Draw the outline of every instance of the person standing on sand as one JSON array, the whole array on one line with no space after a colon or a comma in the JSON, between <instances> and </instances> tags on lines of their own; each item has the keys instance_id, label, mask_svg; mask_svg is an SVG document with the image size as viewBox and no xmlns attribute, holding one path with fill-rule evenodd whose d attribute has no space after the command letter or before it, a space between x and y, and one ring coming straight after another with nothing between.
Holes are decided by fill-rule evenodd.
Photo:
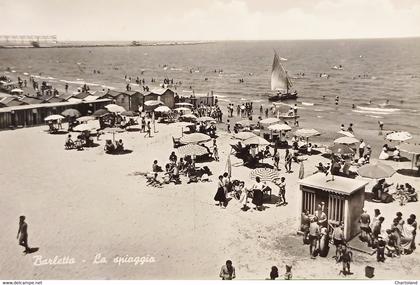
<instances>
[{"instance_id":1,"label":"person standing on sand","mask_svg":"<svg viewBox=\"0 0 420 285\"><path fill-rule=\"evenodd\" d=\"M214 139L213 142L213 156L215 160L215 161L219 161L218 149L216 141L216 139Z\"/></svg>"},{"instance_id":2,"label":"person standing on sand","mask_svg":"<svg viewBox=\"0 0 420 285\"><path fill-rule=\"evenodd\" d=\"M317 251L318 245L318 241L320 234L320 228L317 222L319 221L315 215L311 220L310 222L308 235L309 239L309 247L310 255L312 259L315 259L315 252Z\"/></svg>"},{"instance_id":3,"label":"person standing on sand","mask_svg":"<svg viewBox=\"0 0 420 285\"><path fill-rule=\"evenodd\" d=\"M285 168L287 173L291 173L292 172L291 170L291 166L293 158L293 154L288 150L290 149L286 149L285 160Z\"/></svg>"},{"instance_id":4,"label":"person standing on sand","mask_svg":"<svg viewBox=\"0 0 420 285\"><path fill-rule=\"evenodd\" d=\"M308 236L309 232L310 220L309 211L306 209L302 212L301 217L301 230L303 233L303 244L308 244Z\"/></svg>"},{"instance_id":5,"label":"person standing on sand","mask_svg":"<svg viewBox=\"0 0 420 285\"><path fill-rule=\"evenodd\" d=\"M232 262L231 260L227 260L225 265L222 266L221 269L219 276L222 280L232 280L236 278L235 267L232 266Z\"/></svg>"},{"instance_id":6,"label":"person standing on sand","mask_svg":"<svg viewBox=\"0 0 420 285\"><path fill-rule=\"evenodd\" d=\"M366 209L363 209L363 213L362 213L359 221L360 225L361 234L359 238L363 241L367 241L368 245L372 244L371 243L371 230L370 225L371 221L370 216L367 212Z\"/></svg>"},{"instance_id":7,"label":"person standing on sand","mask_svg":"<svg viewBox=\"0 0 420 285\"><path fill-rule=\"evenodd\" d=\"M277 179L276 178L275 183L279 188L279 192L278 197L279 195L279 200L276 206L281 206L286 205L288 204L285 198L286 187L285 178L286 177L281 177L281 179Z\"/></svg>"},{"instance_id":8,"label":"person standing on sand","mask_svg":"<svg viewBox=\"0 0 420 285\"><path fill-rule=\"evenodd\" d=\"M223 176L221 175L220 174L219 178L216 195L214 196L214 200L217 201L219 206L224 209L226 205L227 200L226 199L226 195L224 189Z\"/></svg>"},{"instance_id":9,"label":"person standing on sand","mask_svg":"<svg viewBox=\"0 0 420 285\"><path fill-rule=\"evenodd\" d=\"M274 166L278 172L280 170L279 167L280 156L280 152L275 149L273 157L274 162Z\"/></svg>"},{"instance_id":10,"label":"person standing on sand","mask_svg":"<svg viewBox=\"0 0 420 285\"><path fill-rule=\"evenodd\" d=\"M362 158L363 157L366 145L363 139L360 140L359 149L359 158Z\"/></svg>"},{"instance_id":11,"label":"person standing on sand","mask_svg":"<svg viewBox=\"0 0 420 285\"><path fill-rule=\"evenodd\" d=\"M335 257L336 258L338 257L339 251L340 246L343 244L344 240L343 226L342 222L341 222L337 224L333 231L333 242L336 248Z\"/></svg>"},{"instance_id":12,"label":"person standing on sand","mask_svg":"<svg viewBox=\"0 0 420 285\"><path fill-rule=\"evenodd\" d=\"M378 121L378 123L380 131L382 131L384 126L384 123L382 121Z\"/></svg>"},{"instance_id":13,"label":"person standing on sand","mask_svg":"<svg viewBox=\"0 0 420 285\"><path fill-rule=\"evenodd\" d=\"M343 275L345 275L352 274L350 270L350 264L353 260L353 253L347 246L345 242L341 247L341 253L340 257L343 267L339 274L343 273Z\"/></svg>"},{"instance_id":14,"label":"person standing on sand","mask_svg":"<svg viewBox=\"0 0 420 285\"><path fill-rule=\"evenodd\" d=\"M27 230L28 226L26 222L25 221L26 216L20 216L19 219L19 226L17 236L18 242L19 240L19 245L23 246L25 248L24 252L25 254L29 253L30 249L30 248L28 245L28 234Z\"/></svg>"},{"instance_id":15,"label":"person standing on sand","mask_svg":"<svg viewBox=\"0 0 420 285\"><path fill-rule=\"evenodd\" d=\"M146 133L144 137L147 137L147 135L150 139L151 135L151 128L150 121L148 121L146 125Z\"/></svg>"},{"instance_id":16,"label":"person standing on sand","mask_svg":"<svg viewBox=\"0 0 420 285\"><path fill-rule=\"evenodd\" d=\"M226 127L227 125L227 132L230 133L231 133L231 127L230 120L227 120Z\"/></svg>"}]
</instances>

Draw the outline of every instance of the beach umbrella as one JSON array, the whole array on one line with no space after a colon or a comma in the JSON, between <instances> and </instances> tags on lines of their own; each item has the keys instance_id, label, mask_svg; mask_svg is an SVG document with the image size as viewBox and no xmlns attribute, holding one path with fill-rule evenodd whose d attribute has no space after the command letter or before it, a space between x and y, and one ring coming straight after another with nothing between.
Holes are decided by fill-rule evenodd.
<instances>
[{"instance_id":1,"label":"beach umbrella","mask_svg":"<svg viewBox=\"0 0 420 285\"><path fill-rule=\"evenodd\" d=\"M346 136L342 137L341 137L335 140L334 139L334 143L339 144L349 145L354 144L359 142L359 140L353 137L349 137Z\"/></svg>"},{"instance_id":2,"label":"beach umbrella","mask_svg":"<svg viewBox=\"0 0 420 285\"><path fill-rule=\"evenodd\" d=\"M270 130L274 132L290 131L292 129L289 125L285 124L273 124L275 125L271 125L267 128Z\"/></svg>"},{"instance_id":3,"label":"beach umbrella","mask_svg":"<svg viewBox=\"0 0 420 285\"><path fill-rule=\"evenodd\" d=\"M378 164L367 164L359 168L357 171L358 174L363 177L375 179L379 179L386 178L390 177L396 172L391 166L380 163L376 163Z\"/></svg>"},{"instance_id":4,"label":"beach umbrella","mask_svg":"<svg viewBox=\"0 0 420 285\"><path fill-rule=\"evenodd\" d=\"M18 88L14 88L16 89L12 89L11 92L14 93L23 93L23 90Z\"/></svg>"},{"instance_id":5,"label":"beach umbrella","mask_svg":"<svg viewBox=\"0 0 420 285\"><path fill-rule=\"evenodd\" d=\"M206 142L211 140L211 137L207 135L200 133L195 133L191 134L188 134L180 138L180 143L185 144L195 144L203 142Z\"/></svg>"},{"instance_id":6,"label":"beach umbrella","mask_svg":"<svg viewBox=\"0 0 420 285\"><path fill-rule=\"evenodd\" d=\"M179 108L175 108L174 111L181 112L187 112L191 111L191 109L184 107L177 107Z\"/></svg>"},{"instance_id":7,"label":"beach umbrella","mask_svg":"<svg viewBox=\"0 0 420 285\"><path fill-rule=\"evenodd\" d=\"M180 102L182 103L177 103L174 105L179 106L186 106L193 107L193 104L184 102Z\"/></svg>"},{"instance_id":8,"label":"beach umbrella","mask_svg":"<svg viewBox=\"0 0 420 285\"><path fill-rule=\"evenodd\" d=\"M163 113L167 113L171 112L171 109L169 107L165 106L161 106L157 107L154 111L156 112Z\"/></svg>"},{"instance_id":9,"label":"beach umbrella","mask_svg":"<svg viewBox=\"0 0 420 285\"><path fill-rule=\"evenodd\" d=\"M186 115L182 115L181 118L186 121L196 121L197 119L197 117L195 115L191 114L184 114Z\"/></svg>"},{"instance_id":10,"label":"beach umbrella","mask_svg":"<svg viewBox=\"0 0 420 285\"><path fill-rule=\"evenodd\" d=\"M150 100L148 101L147 101L143 104L146 106L152 107L155 106L164 105L163 102L155 100Z\"/></svg>"},{"instance_id":11,"label":"beach umbrella","mask_svg":"<svg viewBox=\"0 0 420 285\"><path fill-rule=\"evenodd\" d=\"M188 145L181 146L177 148L178 154L183 157L188 156L201 156L205 155L209 153L207 149L205 147L195 144L186 144Z\"/></svg>"},{"instance_id":12,"label":"beach umbrella","mask_svg":"<svg viewBox=\"0 0 420 285\"><path fill-rule=\"evenodd\" d=\"M269 125L274 124L279 122L281 121L277 118L265 118L267 119L260 120L259 123L265 125Z\"/></svg>"},{"instance_id":13,"label":"beach umbrella","mask_svg":"<svg viewBox=\"0 0 420 285\"><path fill-rule=\"evenodd\" d=\"M104 109L99 109L95 111L95 112L91 115L95 117L100 117L110 113L108 110Z\"/></svg>"},{"instance_id":14,"label":"beach umbrella","mask_svg":"<svg viewBox=\"0 0 420 285\"><path fill-rule=\"evenodd\" d=\"M236 134L234 134L234 138L238 139L239 140L245 140L258 136L253 133L249 132L240 132Z\"/></svg>"},{"instance_id":15,"label":"beach umbrella","mask_svg":"<svg viewBox=\"0 0 420 285\"><path fill-rule=\"evenodd\" d=\"M320 134L317 130L313 129L300 129L295 132L295 136L307 138L320 135Z\"/></svg>"},{"instance_id":16,"label":"beach umbrella","mask_svg":"<svg viewBox=\"0 0 420 285\"><path fill-rule=\"evenodd\" d=\"M64 119L64 117L60 115L59 115L55 114L57 115L52 115L48 116L43 120L45 121L52 121Z\"/></svg>"},{"instance_id":17,"label":"beach umbrella","mask_svg":"<svg viewBox=\"0 0 420 285\"><path fill-rule=\"evenodd\" d=\"M257 136L250 138L244 141L244 144L247 145L269 145L270 143L268 141L261 137Z\"/></svg>"},{"instance_id":18,"label":"beach umbrella","mask_svg":"<svg viewBox=\"0 0 420 285\"><path fill-rule=\"evenodd\" d=\"M401 143L403 144L399 145L400 150L411 154L420 154L420 144L415 144L405 143Z\"/></svg>"},{"instance_id":19,"label":"beach umbrella","mask_svg":"<svg viewBox=\"0 0 420 285\"><path fill-rule=\"evenodd\" d=\"M88 124L80 124L76 126L73 129L73 131L78 132L89 131L93 131L98 129L98 126L96 126Z\"/></svg>"},{"instance_id":20,"label":"beach umbrella","mask_svg":"<svg viewBox=\"0 0 420 285\"><path fill-rule=\"evenodd\" d=\"M104 131L102 132L107 133L111 133L113 136L113 141L115 141L115 133L120 133L124 132L124 129L119 128L115 127L108 127L102 130Z\"/></svg>"},{"instance_id":21,"label":"beach umbrella","mask_svg":"<svg viewBox=\"0 0 420 285\"><path fill-rule=\"evenodd\" d=\"M134 117L138 116L138 113L137 113L133 111L125 111L120 114L123 116L130 117Z\"/></svg>"},{"instance_id":22,"label":"beach umbrella","mask_svg":"<svg viewBox=\"0 0 420 285\"><path fill-rule=\"evenodd\" d=\"M403 131L399 132L395 132L387 135L386 138L387 140L394 141L398 141L400 142L405 141L411 139L412 139L412 135L410 133Z\"/></svg>"},{"instance_id":23,"label":"beach umbrella","mask_svg":"<svg viewBox=\"0 0 420 285\"><path fill-rule=\"evenodd\" d=\"M66 117L80 117L81 115L81 114L78 110L74 109L67 109L65 110L60 114Z\"/></svg>"},{"instance_id":24,"label":"beach umbrella","mask_svg":"<svg viewBox=\"0 0 420 285\"><path fill-rule=\"evenodd\" d=\"M329 147L329 150L334 154L347 155L351 155L355 153L355 151L353 149L346 145L336 144L338 145L336 145Z\"/></svg>"},{"instance_id":25,"label":"beach umbrella","mask_svg":"<svg viewBox=\"0 0 420 285\"><path fill-rule=\"evenodd\" d=\"M416 144L402 143L399 147L401 151L406 152L413 155L412 162L412 169L414 166L415 160L415 156L419 154L420 154L420 145Z\"/></svg>"},{"instance_id":26,"label":"beach umbrella","mask_svg":"<svg viewBox=\"0 0 420 285\"><path fill-rule=\"evenodd\" d=\"M126 111L124 107L114 104L109 104L105 106L106 109L111 112L116 113L121 113L125 111Z\"/></svg>"},{"instance_id":27,"label":"beach umbrella","mask_svg":"<svg viewBox=\"0 0 420 285\"><path fill-rule=\"evenodd\" d=\"M203 117L201 117L197 118L197 122L208 122L215 121L215 119L211 117L205 116Z\"/></svg>"},{"instance_id":28,"label":"beach umbrella","mask_svg":"<svg viewBox=\"0 0 420 285\"><path fill-rule=\"evenodd\" d=\"M275 180L280 178L279 173L277 170L269 168L257 168L253 170L252 170L250 174L251 179L255 180L257 178L255 177L260 177L261 181L269 181L273 182Z\"/></svg>"},{"instance_id":29,"label":"beach umbrella","mask_svg":"<svg viewBox=\"0 0 420 285\"><path fill-rule=\"evenodd\" d=\"M354 133L353 135L351 132L339 130L341 131L337 132L338 133L348 137L354 137Z\"/></svg>"},{"instance_id":30,"label":"beach umbrella","mask_svg":"<svg viewBox=\"0 0 420 285\"><path fill-rule=\"evenodd\" d=\"M84 116L82 117L81 117L77 119L76 120L81 123L91 121L96 119L95 117L91 116Z\"/></svg>"}]
</instances>

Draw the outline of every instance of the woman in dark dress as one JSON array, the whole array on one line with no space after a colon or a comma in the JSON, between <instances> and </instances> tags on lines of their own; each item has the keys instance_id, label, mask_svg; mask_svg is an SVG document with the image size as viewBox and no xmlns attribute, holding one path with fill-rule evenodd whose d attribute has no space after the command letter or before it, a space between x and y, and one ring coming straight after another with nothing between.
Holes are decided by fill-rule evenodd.
<instances>
[{"instance_id":1,"label":"woman in dark dress","mask_svg":"<svg viewBox=\"0 0 420 285\"><path fill-rule=\"evenodd\" d=\"M222 208L225 208L227 201L224 189L223 177L221 174L219 177L217 193L216 194L214 197L214 200L218 202L219 202L219 206Z\"/></svg>"},{"instance_id":2,"label":"woman in dark dress","mask_svg":"<svg viewBox=\"0 0 420 285\"><path fill-rule=\"evenodd\" d=\"M264 186L261 182L260 177L256 177L256 182L253 186L252 188L253 192L253 197L252 202L256 207L256 209L260 211L262 210L263 202L263 192Z\"/></svg>"}]
</instances>

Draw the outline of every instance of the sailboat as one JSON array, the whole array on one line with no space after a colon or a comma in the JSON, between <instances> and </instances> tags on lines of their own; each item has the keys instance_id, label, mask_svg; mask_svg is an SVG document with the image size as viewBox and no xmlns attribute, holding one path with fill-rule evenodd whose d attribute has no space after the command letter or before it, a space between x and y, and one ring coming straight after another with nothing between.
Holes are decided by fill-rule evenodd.
<instances>
[{"instance_id":1,"label":"sailboat","mask_svg":"<svg viewBox=\"0 0 420 285\"><path fill-rule=\"evenodd\" d=\"M273 61L271 77L271 90L278 92L275 94L269 95L269 101L278 101L296 99L297 97L297 90L292 93L290 91L291 86L292 88L292 83L286 71L281 63L277 52L275 52Z\"/></svg>"}]
</instances>

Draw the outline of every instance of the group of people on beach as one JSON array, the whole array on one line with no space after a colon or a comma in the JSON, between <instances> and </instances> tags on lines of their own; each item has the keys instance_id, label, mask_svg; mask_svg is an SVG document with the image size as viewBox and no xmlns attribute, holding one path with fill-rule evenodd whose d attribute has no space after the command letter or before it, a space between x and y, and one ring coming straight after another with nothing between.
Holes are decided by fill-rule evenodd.
<instances>
[{"instance_id":1,"label":"group of people on beach","mask_svg":"<svg viewBox=\"0 0 420 285\"><path fill-rule=\"evenodd\" d=\"M361 241L365 242L369 246L376 250L376 258L378 262L385 262L386 256L391 258L403 255L411 254L416 248L416 233L418 225L415 214L410 214L408 218L405 221L401 212L397 212L389 228L385 229L383 227L385 219L379 209L375 209L372 219L365 208L359 220L361 233L359 237Z\"/></svg>"}]
</instances>

